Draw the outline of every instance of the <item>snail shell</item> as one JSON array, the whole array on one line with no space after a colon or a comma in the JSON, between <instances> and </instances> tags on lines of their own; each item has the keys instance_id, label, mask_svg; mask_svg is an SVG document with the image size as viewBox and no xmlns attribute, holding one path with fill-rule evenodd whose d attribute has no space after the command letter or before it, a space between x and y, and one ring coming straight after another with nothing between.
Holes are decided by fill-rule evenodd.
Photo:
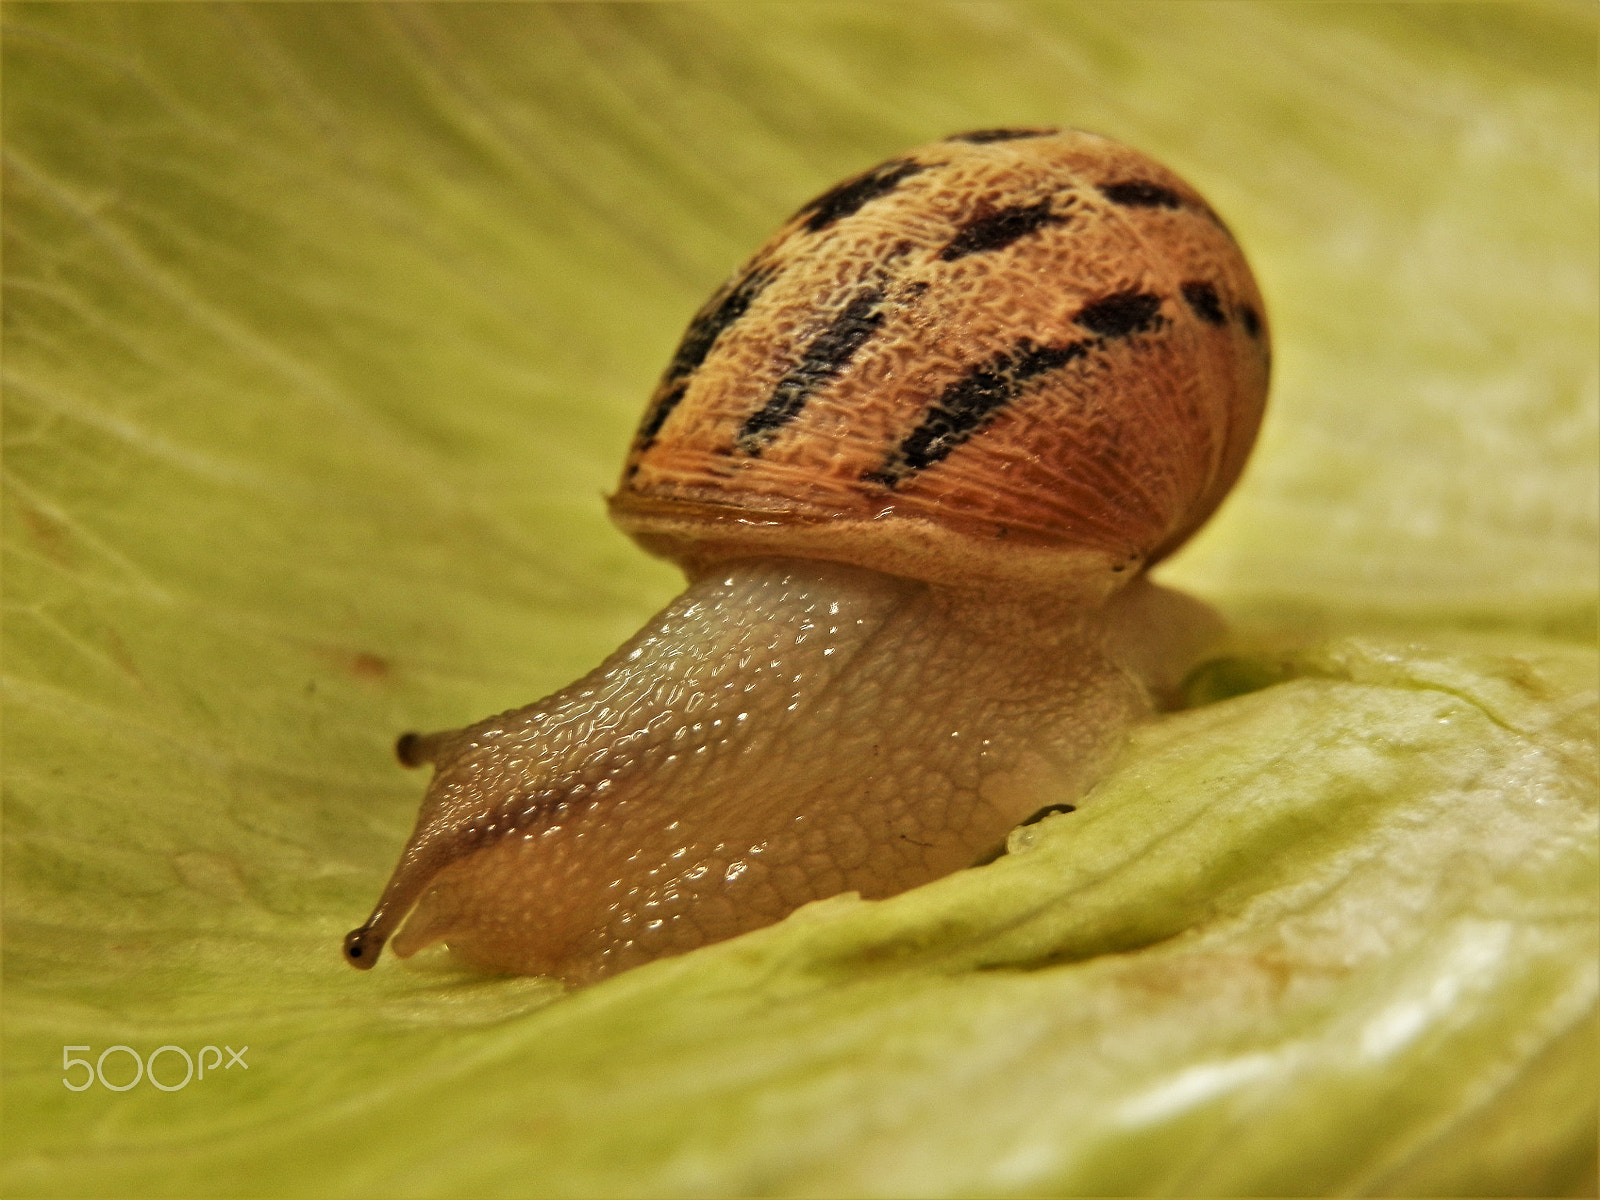
<instances>
[{"instance_id":1,"label":"snail shell","mask_svg":"<svg viewBox=\"0 0 1600 1200\"><path fill-rule=\"evenodd\" d=\"M1142 571L1181 544L1215 509L1242 469L1264 409L1270 352L1260 295L1234 239L1194 189L1142 153L1087 133L1015 128L965 133L889 160L805 204L695 316L645 411L610 510L644 548L682 564L690 587L594 672L551 698L460 730L401 738L401 761L436 766L415 831L371 918L345 939L347 961L367 968L392 934L402 956L437 940L484 968L556 975L577 984L775 921L807 901L846 891L879 898L972 863L1029 813L1075 799L1215 627L1204 606L1149 583Z\"/></svg>"},{"instance_id":2,"label":"snail shell","mask_svg":"<svg viewBox=\"0 0 1600 1200\"><path fill-rule=\"evenodd\" d=\"M778 554L827 558L947 583L989 579L1030 586L1104 589L1173 550L1211 514L1240 473L1260 423L1267 389L1268 336L1257 286L1232 236L1193 188L1147 156L1100 136L1048 130L990 130L962 135L895 158L826 192L802 208L698 313L647 407L610 508L616 522L646 547L695 570L729 557Z\"/></svg>"}]
</instances>

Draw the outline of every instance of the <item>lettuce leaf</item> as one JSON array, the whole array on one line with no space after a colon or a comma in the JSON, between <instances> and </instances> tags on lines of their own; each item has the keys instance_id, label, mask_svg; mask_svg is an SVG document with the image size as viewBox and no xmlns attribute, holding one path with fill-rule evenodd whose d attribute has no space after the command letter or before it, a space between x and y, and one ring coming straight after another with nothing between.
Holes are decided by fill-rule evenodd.
<instances>
[{"instance_id":1,"label":"lettuce leaf","mask_svg":"<svg viewBox=\"0 0 1600 1200\"><path fill-rule=\"evenodd\" d=\"M8 1195L1592 1194L1595 1187L1597 356L1595 10L1585 5L6 6L5 106L4 1187ZM526 702L585 671L673 593L675 577L606 526L601 504L639 406L690 312L804 198L897 150L962 128L1053 122L1096 128L1152 151L1191 177L1251 251L1274 315L1277 382L1269 421L1246 480L1165 579L1216 602L1234 620L1231 645L1190 679L1190 706L1139 731L1114 772L1076 810L1015 832L1011 852L885 903L840 896L777 926L565 996L552 983L463 974L440 955L366 974L343 967L338 939L376 895L414 815L421 782L393 764L391 739ZM216 1065L177 1090L68 1088L109 1047L176 1048ZM175 1084L182 1056L166 1051L152 1078ZM109 1083L133 1074L128 1053L102 1061Z\"/></svg>"}]
</instances>

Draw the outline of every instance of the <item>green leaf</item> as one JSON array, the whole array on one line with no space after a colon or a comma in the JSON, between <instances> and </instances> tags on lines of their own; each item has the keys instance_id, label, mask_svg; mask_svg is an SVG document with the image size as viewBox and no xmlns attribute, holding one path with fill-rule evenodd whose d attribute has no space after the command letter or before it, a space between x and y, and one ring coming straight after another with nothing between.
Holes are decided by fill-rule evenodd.
<instances>
[{"instance_id":1,"label":"green leaf","mask_svg":"<svg viewBox=\"0 0 1600 1200\"><path fill-rule=\"evenodd\" d=\"M6 1195L1591 1194L1595 1187L1597 406L1596 11L1587 5L9 5L5 8L4 1116ZM674 592L604 519L601 495L689 312L805 198L894 152L962 128L1046 122L1093 128L1170 161L1211 197L1256 263L1274 317L1273 409L1251 468L1224 512L1164 574L1222 607L1236 630L1078 810L1016 831L1010 854L889 901L810 905L780 925L565 996L542 980L471 977L428 955L357 975L340 962L342 932L365 914L415 813L421 783L392 764L397 731L451 726L528 701L585 672Z\"/></svg>"}]
</instances>

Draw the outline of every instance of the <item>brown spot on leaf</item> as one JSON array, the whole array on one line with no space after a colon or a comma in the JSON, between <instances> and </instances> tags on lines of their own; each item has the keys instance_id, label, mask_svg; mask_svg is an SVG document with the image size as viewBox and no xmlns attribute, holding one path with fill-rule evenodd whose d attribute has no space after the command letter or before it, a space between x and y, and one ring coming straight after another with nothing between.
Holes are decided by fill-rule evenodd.
<instances>
[{"instance_id":1,"label":"brown spot on leaf","mask_svg":"<svg viewBox=\"0 0 1600 1200\"><path fill-rule=\"evenodd\" d=\"M36 546L45 557L61 566L70 567L75 563L68 532L64 524L55 517L25 503L19 503L18 508L21 518Z\"/></svg>"},{"instance_id":2,"label":"brown spot on leaf","mask_svg":"<svg viewBox=\"0 0 1600 1200\"><path fill-rule=\"evenodd\" d=\"M389 663L384 658L369 652L357 652L348 657L347 668L351 675L361 679L376 680L387 678L391 670Z\"/></svg>"}]
</instances>

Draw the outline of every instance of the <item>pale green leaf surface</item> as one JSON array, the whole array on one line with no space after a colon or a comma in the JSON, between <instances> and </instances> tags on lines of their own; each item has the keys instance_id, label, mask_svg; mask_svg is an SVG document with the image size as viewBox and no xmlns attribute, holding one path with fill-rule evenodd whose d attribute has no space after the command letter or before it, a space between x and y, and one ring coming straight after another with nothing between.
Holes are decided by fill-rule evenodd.
<instances>
[{"instance_id":1,"label":"pale green leaf surface","mask_svg":"<svg viewBox=\"0 0 1600 1200\"><path fill-rule=\"evenodd\" d=\"M5 8L5 1099L7 1195L1534 1194L1595 1189L1597 396L1596 12L1576 5L795 5L268 6L10 5ZM1016 832L1008 856L889 901L825 900L779 926L564 997L547 981L471 978L430 955L360 975L339 963L338 937L366 913L409 827L422 786L389 756L399 729L450 726L535 698L585 671L673 593L674 577L606 526L601 503L645 394L697 302L803 199L898 150L962 128L1046 121L1103 130L1166 159L1204 190L1253 256L1276 326L1274 405L1248 475L1221 515L1164 573L1234 617L1233 644L1190 682L1191 708L1145 728L1080 810ZM60 1047L249 1045L248 1064L174 1092L64 1089Z\"/></svg>"}]
</instances>

